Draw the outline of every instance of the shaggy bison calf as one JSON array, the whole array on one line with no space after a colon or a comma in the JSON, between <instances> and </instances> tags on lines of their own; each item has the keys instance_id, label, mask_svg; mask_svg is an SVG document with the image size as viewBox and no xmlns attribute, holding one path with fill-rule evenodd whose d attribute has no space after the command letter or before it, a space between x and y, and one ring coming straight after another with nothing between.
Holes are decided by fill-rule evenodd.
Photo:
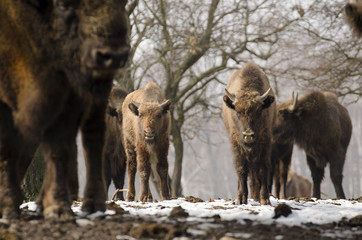
<instances>
[{"instance_id":1,"label":"shaggy bison calf","mask_svg":"<svg viewBox=\"0 0 362 240\"><path fill-rule=\"evenodd\" d=\"M80 127L85 154L87 177L82 208L86 213L105 209L106 194L105 189L102 156L105 127L105 112L108 96L111 89L113 77L117 70L125 64L129 53L128 16L125 9L126 0L79 0L75 1L55 0L0 0L0 158L0 215L4 218L14 218L19 216L19 205L23 199L20 188L20 184L29 165L36 148L40 143L46 164L46 171L39 202L42 204L44 217L72 218L70 194L77 194L76 155L76 135Z\"/></svg>"},{"instance_id":2,"label":"shaggy bison calf","mask_svg":"<svg viewBox=\"0 0 362 240\"><path fill-rule=\"evenodd\" d=\"M135 188L134 184L136 171L138 167L141 183L139 201L152 201L152 195L149 186L149 179L151 172L151 168L156 167L160 178L160 190L162 200L169 199L168 174L168 163L167 158L169 146L169 140L171 121L169 110L171 102L166 100L159 86L154 82L149 82L143 89L139 89L129 94L124 101L122 109L123 117L123 136L127 158L128 178L128 192L126 198L127 201L133 201L135 197Z\"/></svg>"},{"instance_id":3,"label":"shaggy bison calf","mask_svg":"<svg viewBox=\"0 0 362 240\"><path fill-rule=\"evenodd\" d=\"M123 143L122 125L123 125L122 109L122 105L128 93L123 88L114 87L111 92L108 104L108 108L106 116L106 132L105 136L104 157L104 169L107 193L112 180L114 184L116 189L122 189L124 185L125 174L126 170L126 156ZM115 200L124 200L123 193L118 191L115 196Z\"/></svg>"},{"instance_id":4,"label":"shaggy bison calf","mask_svg":"<svg viewBox=\"0 0 362 240\"><path fill-rule=\"evenodd\" d=\"M250 174L252 197L262 204L270 204L269 199L267 183L268 179L268 170L270 166L272 127L274 123L276 114L276 106L274 100L274 95L270 87L269 81L266 75L260 70L258 66L252 63L248 63L242 69L237 71L230 77L225 91L226 93L223 98L222 117L230 138L234 160L234 164L236 169L238 181L237 203L247 204L248 191L247 184L248 173Z\"/></svg>"},{"instance_id":5,"label":"shaggy bison calf","mask_svg":"<svg viewBox=\"0 0 362 240\"><path fill-rule=\"evenodd\" d=\"M342 187L343 169L346 152L350 141L352 130L352 126L350 117L346 108L339 103L337 98L333 93L327 92L313 91L304 95L302 98L298 99L298 95L290 100L282 103L278 107L280 124L274 130L275 135L287 142L294 142L306 152L307 158L307 162L311 171L313 182L313 197L320 198L320 185L324 175L324 169L328 162L330 165L330 175L338 198L346 198Z\"/></svg>"}]
</instances>

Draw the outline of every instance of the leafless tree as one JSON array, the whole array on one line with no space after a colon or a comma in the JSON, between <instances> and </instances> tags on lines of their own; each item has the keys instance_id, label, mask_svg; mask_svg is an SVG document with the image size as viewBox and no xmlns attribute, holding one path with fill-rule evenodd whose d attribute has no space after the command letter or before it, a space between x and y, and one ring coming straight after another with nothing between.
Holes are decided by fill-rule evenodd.
<instances>
[{"instance_id":1,"label":"leafless tree","mask_svg":"<svg viewBox=\"0 0 362 240\"><path fill-rule=\"evenodd\" d=\"M346 23L344 17L343 9L346 1L341 0L337 1L311 1L302 5L295 5L294 8L297 9L300 15L300 19L292 24L288 30L281 37L279 43L279 52L272 57L269 62L269 68L273 70L273 75L277 77L279 82L287 82L292 80L292 84L303 90L315 89L333 91L339 96L345 97L348 96L347 102L356 101L362 96L362 82L361 78L362 74L362 41L353 35L352 31Z\"/></svg>"}]
</instances>

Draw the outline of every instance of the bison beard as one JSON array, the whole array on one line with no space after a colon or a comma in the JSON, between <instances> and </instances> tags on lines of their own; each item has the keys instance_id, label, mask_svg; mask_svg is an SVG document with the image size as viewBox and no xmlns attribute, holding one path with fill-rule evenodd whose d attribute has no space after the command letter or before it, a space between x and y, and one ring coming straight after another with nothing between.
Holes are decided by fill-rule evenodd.
<instances>
[{"instance_id":1,"label":"bison beard","mask_svg":"<svg viewBox=\"0 0 362 240\"><path fill-rule=\"evenodd\" d=\"M238 182L237 203L246 204L248 195L247 179L250 173L250 188L252 192L252 197L262 204L270 204L267 185L268 177L268 170L270 166L272 127L275 121L276 109L273 92L271 91L268 79L258 66L252 63L248 63L240 70L234 73L229 79L225 94L223 98L222 115L225 126L228 132L231 143L235 166L238 178Z\"/></svg>"},{"instance_id":2,"label":"bison beard","mask_svg":"<svg viewBox=\"0 0 362 240\"><path fill-rule=\"evenodd\" d=\"M128 180L128 192L126 198L127 201L133 201L135 198L135 176L137 168L140 176L141 184L139 201L151 201L153 198L149 186L149 178L152 170L155 166L159 176L161 200L169 199L168 170L168 163L167 158L169 146L169 139L171 122L171 117L169 111L170 105L170 101L165 99L159 86L153 82L148 82L144 89L139 89L129 94L124 101L122 109L123 117L123 136L127 158Z\"/></svg>"},{"instance_id":3,"label":"bison beard","mask_svg":"<svg viewBox=\"0 0 362 240\"><path fill-rule=\"evenodd\" d=\"M0 0L0 163L0 215L4 218L14 218L19 216L19 205L22 201L20 185L36 148L40 143L46 163L45 179L38 201L43 209L44 216L67 219L73 217L70 207L71 195L76 195L78 191L76 152L76 144L75 140L78 129L81 131L86 163L87 176L82 209L87 212L105 210L105 201L106 197L103 171L102 154L105 126L105 111L113 77L116 71L125 64L129 51L128 18L125 10L126 0L91 1L87 0L72 1L56 0Z\"/></svg>"},{"instance_id":4,"label":"bison beard","mask_svg":"<svg viewBox=\"0 0 362 240\"><path fill-rule=\"evenodd\" d=\"M299 100L297 96L288 101L281 103L278 107L278 123L274 128L274 136L279 143L288 142L294 142L306 152L308 165L311 171L313 182L313 197L320 198L320 185L324 175L324 169L329 162L330 168L330 176L335 188L337 198L345 198L345 196L342 185L344 162L352 131L352 124L347 109L340 104L336 96L332 93L328 92L313 91L306 94ZM287 174L283 174L283 182L286 182ZM290 168L287 165L286 169ZM290 160L287 164L290 164Z\"/></svg>"}]
</instances>

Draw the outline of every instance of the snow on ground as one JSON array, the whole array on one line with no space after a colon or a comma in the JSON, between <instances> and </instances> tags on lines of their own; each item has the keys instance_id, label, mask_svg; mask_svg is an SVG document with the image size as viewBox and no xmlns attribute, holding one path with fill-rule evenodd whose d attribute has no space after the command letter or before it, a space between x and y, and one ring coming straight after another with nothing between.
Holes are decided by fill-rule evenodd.
<instances>
[{"instance_id":1,"label":"snow on ground","mask_svg":"<svg viewBox=\"0 0 362 240\"><path fill-rule=\"evenodd\" d=\"M362 202L346 200L321 200L313 199L310 201L279 200L271 197L271 205L261 205L257 202L250 199L247 205L236 205L230 200L225 200L221 199L194 203L186 201L184 197L173 200L168 200L160 202L133 202L117 201L115 203L133 215L144 217L153 217L157 220L163 221L167 219L172 209L181 206L190 215L184 221L191 221L203 219L217 215L221 216L221 220L235 220L242 223L246 220L250 220L265 224L277 223L291 226L309 223L318 224L324 224L341 221L344 218L348 220L358 215L362 215ZM292 214L287 217L282 216L277 219L273 219L274 213L274 209L279 203L284 203L290 206L292 210ZM83 215L79 204L72 206L73 211L79 216ZM35 210L36 206L34 202L22 204L21 208L27 206L30 211ZM106 210L105 215L112 215L116 213L112 210ZM87 218L97 217L100 213L94 213Z\"/></svg>"}]
</instances>

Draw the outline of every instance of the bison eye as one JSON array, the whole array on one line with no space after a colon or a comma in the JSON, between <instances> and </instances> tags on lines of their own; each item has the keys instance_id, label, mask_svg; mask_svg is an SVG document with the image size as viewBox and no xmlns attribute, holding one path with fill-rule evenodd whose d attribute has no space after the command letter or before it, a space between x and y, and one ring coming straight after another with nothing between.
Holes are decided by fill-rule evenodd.
<instances>
[{"instance_id":1,"label":"bison eye","mask_svg":"<svg viewBox=\"0 0 362 240\"><path fill-rule=\"evenodd\" d=\"M161 115L163 114L159 113L155 116L159 119L163 116Z\"/></svg>"}]
</instances>

